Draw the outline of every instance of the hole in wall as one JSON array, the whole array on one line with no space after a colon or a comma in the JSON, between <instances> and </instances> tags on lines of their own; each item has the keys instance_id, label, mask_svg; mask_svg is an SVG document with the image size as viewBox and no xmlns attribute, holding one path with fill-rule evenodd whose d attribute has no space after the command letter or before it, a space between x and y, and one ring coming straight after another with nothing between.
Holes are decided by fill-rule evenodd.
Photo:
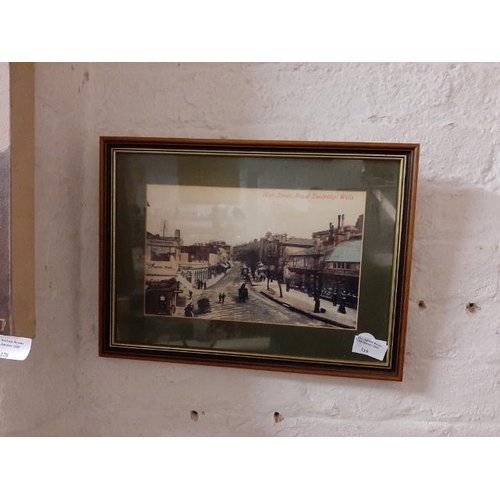
<instances>
[{"instance_id":1,"label":"hole in wall","mask_svg":"<svg viewBox=\"0 0 500 500\"><path fill-rule=\"evenodd\" d=\"M470 302L466 304L466 311L470 313L474 313L481 309L480 308L475 302Z\"/></svg>"},{"instance_id":2,"label":"hole in wall","mask_svg":"<svg viewBox=\"0 0 500 500\"><path fill-rule=\"evenodd\" d=\"M190 416L193 421L198 421L199 416L197 411L193 410L190 412Z\"/></svg>"},{"instance_id":3,"label":"hole in wall","mask_svg":"<svg viewBox=\"0 0 500 500\"><path fill-rule=\"evenodd\" d=\"M426 303L422 300L421 299L418 303L418 307L421 309L426 309Z\"/></svg>"},{"instance_id":4,"label":"hole in wall","mask_svg":"<svg viewBox=\"0 0 500 500\"><path fill-rule=\"evenodd\" d=\"M284 417L278 412L274 412L274 419L275 423L279 423L279 422L283 421Z\"/></svg>"}]
</instances>

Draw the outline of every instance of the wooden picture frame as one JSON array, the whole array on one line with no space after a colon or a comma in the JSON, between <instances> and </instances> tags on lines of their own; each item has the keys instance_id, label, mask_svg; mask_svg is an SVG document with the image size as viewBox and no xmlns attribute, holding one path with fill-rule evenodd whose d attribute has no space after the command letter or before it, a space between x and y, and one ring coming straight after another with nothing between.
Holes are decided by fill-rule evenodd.
<instances>
[{"instance_id":1,"label":"wooden picture frame","mask_svg":"<svg viewBox=\"0 0 500 500\"><path fill-rule=\"evenodd\" d=\"M116 357L390 380L402 380L419 145L415 144L396 144L101 137L100 264L100 355Z\"/></svg>"}]
</instances>

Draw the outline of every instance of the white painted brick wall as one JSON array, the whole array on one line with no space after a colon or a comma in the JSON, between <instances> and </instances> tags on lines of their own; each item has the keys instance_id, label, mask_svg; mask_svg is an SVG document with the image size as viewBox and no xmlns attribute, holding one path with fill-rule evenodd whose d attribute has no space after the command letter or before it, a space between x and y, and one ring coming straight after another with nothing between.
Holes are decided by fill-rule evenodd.
<instances>
[{"instance_id":1,"label":"white painted brick wall","mask_svg":"<svg viewBox=\"0 0 500 500\"><path fill-rule=\"evenodd\" d=\"M37 250L38 332L31 357L24 363L0 363L0 434L163 435L339 436L362 435L500 435L500 313L498 294L500 268L498 216L500 212L500 64L202 64L38 64L36 69L37 195ZM98 245L98 135L354 141L418 142L422 145L404 382L399 383L97 358ZM273 415L276 410L285 418L276 424ZM191 409L200 412L197 422L190 418ZM478 305L474 313L465 308L471 301Z\"/></svg>"}]
</instances>

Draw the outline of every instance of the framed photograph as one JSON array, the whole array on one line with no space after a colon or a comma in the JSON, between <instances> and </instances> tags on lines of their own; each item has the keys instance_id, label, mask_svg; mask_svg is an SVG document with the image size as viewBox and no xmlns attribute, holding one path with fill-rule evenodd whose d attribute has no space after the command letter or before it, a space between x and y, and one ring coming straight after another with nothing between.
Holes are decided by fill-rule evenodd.
<instances>
[{"instance_id":1,"label":"framed photograph","mask_svg":"<svg viewBox=\"0 0 500 500\"><path fill-rule=\"evenodd\" d=\"M100 355L104 356L393 380L402 380L417 172L418 144L245 141L101 137L100 274Z\"/></svg>"}]
</instances>

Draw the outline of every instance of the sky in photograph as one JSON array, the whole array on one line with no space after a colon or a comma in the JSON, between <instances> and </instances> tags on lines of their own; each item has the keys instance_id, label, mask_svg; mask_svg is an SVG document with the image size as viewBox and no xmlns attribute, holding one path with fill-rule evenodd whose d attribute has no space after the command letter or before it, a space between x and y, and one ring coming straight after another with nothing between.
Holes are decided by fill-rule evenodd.
<instances>
[{"instance_id":1,"label":"sky in photograph","mask_svg":"<svg viewBox=\"0 0 500 500\"><path fill-rule=\"evenodd\" d=\"M264 189L250 188L226 188L197 186L164 185L148 184L147 189L147 231L153 234L174 236L176 228L180 230L184 245L206 242L211 240L224 241L230 245L242 244L264 237L268 230L274 234L286 234L290 237L310 238L313 232L328 229L330 221L336 226L338 214L345 214L344 225L354 225L360 215L365 213L366 192L343 191Z\"/></svg>"}]
</instances>

